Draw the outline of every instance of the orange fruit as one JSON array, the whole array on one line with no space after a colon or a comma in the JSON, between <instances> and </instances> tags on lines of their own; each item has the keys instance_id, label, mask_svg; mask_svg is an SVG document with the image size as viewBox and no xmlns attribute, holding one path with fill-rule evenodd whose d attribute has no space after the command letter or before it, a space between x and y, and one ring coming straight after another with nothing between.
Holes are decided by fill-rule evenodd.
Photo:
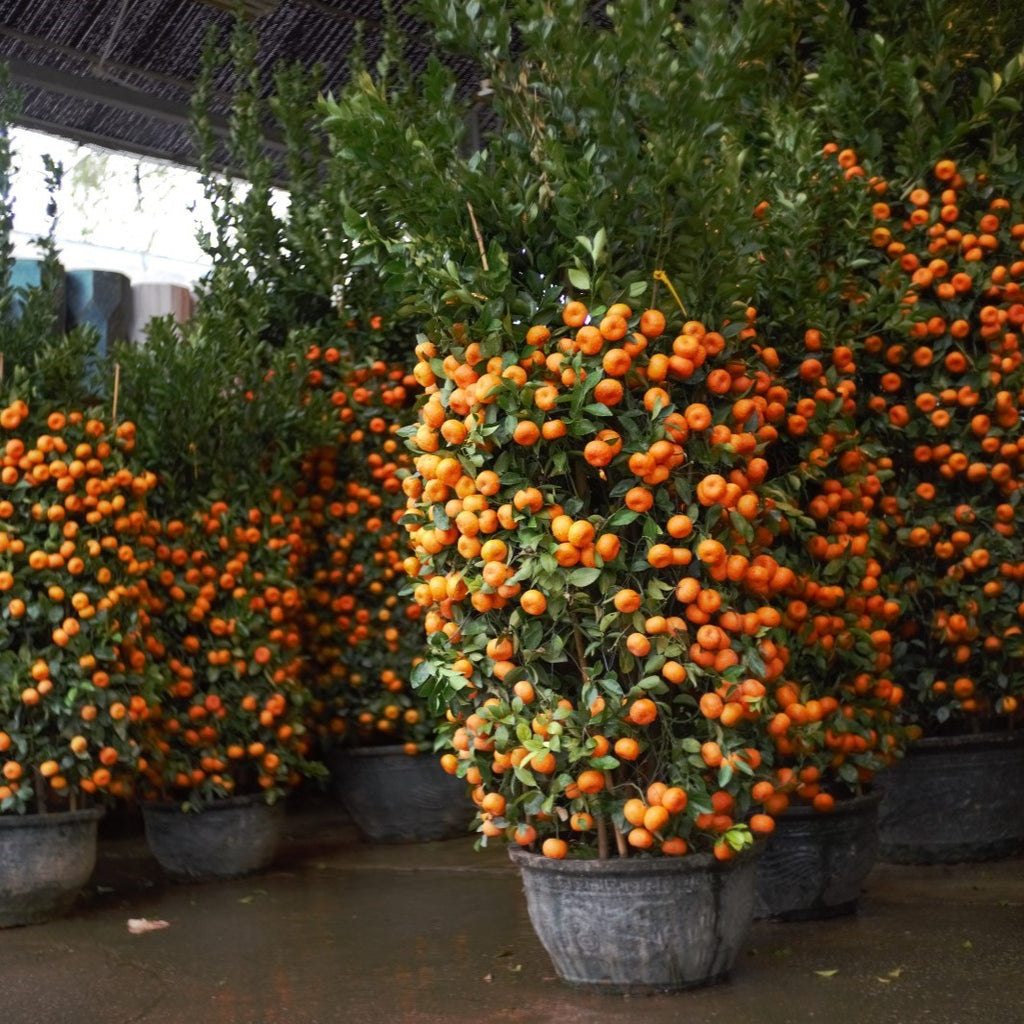
<instances>
[{"instance_id":1,"label":"orange fruit","mask_svg":"<svg viewBox=\"0 0 1024 1024\"><path fill-rule=\"evenodd\" d=\"M568 853L568 844L562 839L555 837L549 837L543 841L541 851L544 856L553 859L564 859Z\"/></svg>"}]
</instances>

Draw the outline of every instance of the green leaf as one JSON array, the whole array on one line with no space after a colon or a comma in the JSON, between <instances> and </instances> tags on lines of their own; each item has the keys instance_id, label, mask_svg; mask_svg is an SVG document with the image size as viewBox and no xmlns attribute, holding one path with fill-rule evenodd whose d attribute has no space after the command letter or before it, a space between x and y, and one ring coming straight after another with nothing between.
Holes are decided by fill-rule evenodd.
<instances>
[{"instance_id":1,"label":"green leaf","mask_svg":"<svg viewBox=\"0 0 1024 1024\"><path fill-rule=\"evenodd\" d=\"M577 267L568 269L568 278L572 287L580 291L589 291L590 287L590 276L584 269Z\"/></svg>"}]
</instances>

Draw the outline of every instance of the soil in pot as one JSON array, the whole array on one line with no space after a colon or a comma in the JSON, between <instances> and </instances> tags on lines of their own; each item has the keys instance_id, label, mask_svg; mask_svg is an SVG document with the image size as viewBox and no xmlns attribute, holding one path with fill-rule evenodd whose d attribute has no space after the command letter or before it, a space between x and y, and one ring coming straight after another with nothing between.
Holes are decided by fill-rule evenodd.
<instances>
[{"instance_id":1,"label":"soil in pot","mask_svg":"<svg viewBox=\"0 0 1024 1024\"><path fill-rule=\"evenodd\" d=\"M753 917L756 851L749 852L732 861L720 862L709 853L669 859L615 858L607 860L555 860L513 847L509 855L521 870L531 923L560 977L569 983L607 992L636 993L679 990L718 982L729 974L743 945Z\"/></svg>"}]
</instances>

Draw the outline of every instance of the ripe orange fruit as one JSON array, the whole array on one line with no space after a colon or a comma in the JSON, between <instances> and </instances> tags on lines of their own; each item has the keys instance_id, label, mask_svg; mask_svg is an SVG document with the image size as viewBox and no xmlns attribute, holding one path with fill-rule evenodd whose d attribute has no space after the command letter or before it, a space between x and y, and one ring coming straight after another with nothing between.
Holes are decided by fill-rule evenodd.
<instances>
[{"instance_id":1,"label":"ripe orange fruit","mask_svg":"<svg viewBox=\"0 0 1024 1024\"><path fill-rule=\"evenodd\" d=\"M626 821L630 824L636 826L642 826L647 809L646 803L639 798L635 797L626 800L623 806L623 814Z\"/></svg>"},{"instance_id":2,"label":"ripe orange fruit","mask_svg":"<svg viewBox=\"0 0 1024 1024\"><path fill-rule=\"evenodd\" d=\"M679 787L668 787L662 795L661 802L661 806L672 814L677 814L682 812L687 807L688 801L688 796L685 790Z\"/></svg>"},{"instance_id":3,"label":"ripe orange fruit","mask_svg":"<svg viewBox=\"0 0 1024 1024\"><path fill-rule=\"evenodd\" d=\"M656 703L652 700L648 698L639 698L630 706L628 718L635 724L640 725L648 725L655 721L658 716L658 709Z\"/></svg>"},{"instance_id":4,"label":"ripe orange fruit","mask_svg":"<svg viewBox=\"0 0 1024 1024\"><path fill-rule=\"evenodd\" d=\"M587 306L582 302L573 300L569 302L563 307L562 314L563 323L570 328L579 328L585 323L589 313Z\"/></svg>"},{"instance_id":5,"label":"ripe orange fruit","mask_svg":"<svg viewBox=\"0 0 1024 1024\"><path fill-rule=\"evenodd\" d=\"M647 636L640 632L633 632L626 638L626 647L635 657L645 657L650 653L651 647L651 643Z\"/></svg>"},{"instance_id":6,"label":"ripe orange fruit","mask_svg":"<svg viewBox=\"0 0 1024 1024\"><path fill-rule=\"evenodd\" d=\"M486 794L481 802L481 808L485 811L497 817L501 816L505 813L506 807L506 799L502 794L495 792L491 792Z\"/></svg>"},{"instance_id":7,"label":"ripe orange fruit","mask_svg":"<svg viewBox=\"0 0 1024 1024\"><path fill-rule=\"evenodd\" d=\"M516 826L513 834L513 838L516 843L521 846L527 846L533 843L537 837L536 829L531 825L527 823L522 823Z\"/></svg>"},{"instance_id":8,"label":"ripe orange fruit","mask_svg":"<svg viewBox=\"0 0 1024 1024\"><path fill-rule=\"evenodd\" d=\"M564 859L568 853L568 844L562 839L555 837L549 837L542 843L542 854L547 857L553 859Z\"/></svg>"},{"instance_id":9,"label":"ripe orange fruit","mask_svg":"<svg viewBox=\"0 0 1024 1024\"><path fill-rule=\"evenodd\" d=\"M658 805L648 807L644 814L643 827L652 833L659 833L668 823L670 816L669 812L665 807Z\"/></svg>"},{"instance_id":10,"label":"ripe orange fruit","mask_svg":"<svg viewBox=\"0 0 1024 1024\"><path fill-rule=\"evenodd\" d=\"M635 761L639 757L640 749L638 741L631 737L621 737L615 741L613 748L614 755L621 760L630 761Z\"/></svg>"},{"instance_id":11,"label":"ripe orange fruit","mask_svg":"<svg viewBox=\"0 0 1024 1024\"><path fill-rule=\"evenodd\" d=\"M654 309L648 309L641 315L639 327L642 334L646 337L652 339L656 338L663 334L666 328L666 319L664 315L660 310Z\"/></svg>"},{"instance_id":12,"label":"ripe orange fruit","mask_svg":"<svg viewBox=\"0 0 1024 1024\"><path fill-rule=\"evenodd\" d=\"M649 830L642 826L632 828L627 835L627 841L630 846L639 849L649 849L654 845L655 837Z\"/></svg>"}]
</instances>

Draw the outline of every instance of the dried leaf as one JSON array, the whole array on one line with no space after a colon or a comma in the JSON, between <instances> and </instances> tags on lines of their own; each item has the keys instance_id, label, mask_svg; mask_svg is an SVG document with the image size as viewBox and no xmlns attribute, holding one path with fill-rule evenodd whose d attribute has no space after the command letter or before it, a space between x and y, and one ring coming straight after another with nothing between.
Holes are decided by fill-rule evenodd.
<instances>
[{"instance_id":1,"label":"dried leaf","mask_svg":"<svg viewBox=\"0 0 1024 1024\"><path fill-rule=\"evenodd\" d=\"M827 970L820 970L814 971L818 976L828 978L832 977L838 973L838 969L831 969Z\"/></svg>"},{"instance_id":2,"label":"dried leaf","mask_svg":"<svg viewBox=\"0 0 1024 1024\"><path fill-rule=\"evenodd\" d=\"M162 920L158 920L142 918L133 918L127 920L127 928L130 934L141 934L152 931L159 930L169 927L169 922Z\"/></svg>"}]
</instances>

